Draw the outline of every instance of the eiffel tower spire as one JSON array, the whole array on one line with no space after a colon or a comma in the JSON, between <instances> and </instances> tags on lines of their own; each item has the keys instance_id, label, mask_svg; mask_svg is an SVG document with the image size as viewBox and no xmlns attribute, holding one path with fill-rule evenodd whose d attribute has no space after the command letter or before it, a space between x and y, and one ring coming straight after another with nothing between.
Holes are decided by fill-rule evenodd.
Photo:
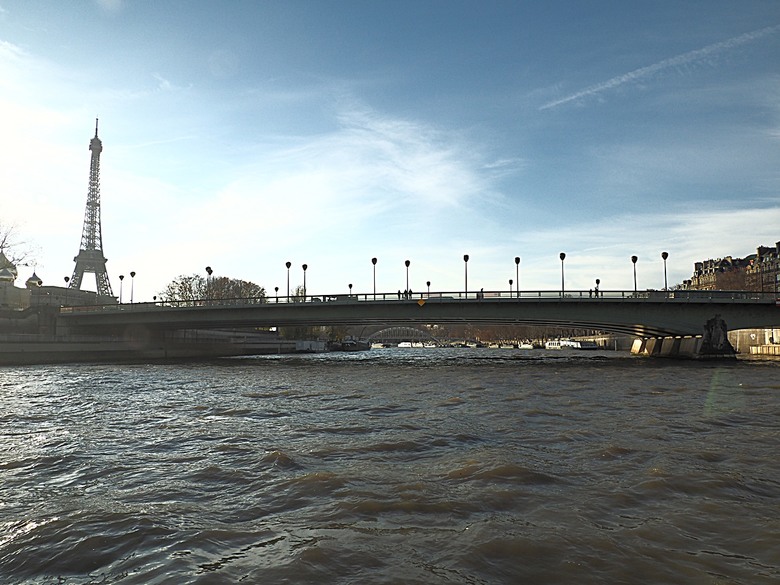
<instances>
[{"instance_id":1,"label":"eiffel tower spire","mask_svg":"<svg viewBox=\"0 0 780 585\"><path fill-rule=\"evenodd\" d=\"M100 155L102 151L102 143L98 136L98 119L96 119L95 137L91 139L89 147L91 154L89 185L80 249L78 255L73 259L76 263L73 274L69 284L69 288L80 290L85 271L95 275L98 295L114 297L106 270L106 259L103 254L102 247L102 233L100 215Z\"/></svg>"}]
</instances>

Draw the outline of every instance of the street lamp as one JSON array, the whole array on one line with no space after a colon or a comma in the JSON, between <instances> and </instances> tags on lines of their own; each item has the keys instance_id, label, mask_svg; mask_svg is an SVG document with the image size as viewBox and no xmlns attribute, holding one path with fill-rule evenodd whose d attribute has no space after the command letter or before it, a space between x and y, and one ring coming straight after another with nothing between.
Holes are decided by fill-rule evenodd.
<instances>
[{"instance_id":1,"label":"street lamp","mask_svg":"<svg viewBox=\"0 0 780 585\"><path fill-rule=\"evenodd\" d=\"M636 269L636 265L638 258L636 255L631 256L631 258L633 266L633 270L634 290L635 295L637 292L637 282Z\"/></svg>"},{"instance_id":2,"label":"street lamp","mask_svg":"<svg viewBox=\"0 0 780 585\"><path fill-rule=\"evenodd\" d=\"M464 263L465 291L465 298L469 297L468 296L468 273L467 268L469 257L468 253L463 256Z\"/></svg>"},{"instance_id":3,"label":"street lamp","mask_svg":"<svg viewBox=\"0 0 780 585\"><path fill-rule=\"evenodd\" d=\"M290 274L291 262L287 261L285 265L287 269L287 297L286 302L289 302L290 290Z\"/></svg>"},{"instance_id":4,"label":"street lamp","mask_svg":"<svg viewBox=\"0 0 780 585\"><path fill-rule=\"evenodd\" d=\"M520 295L519 287L520 289L519 270L519 266L521 259L520 257L515 257L514 259L516 266L516 273L517 291L517 295L518 299Z\"/></svg>"},{"instance_id":5,"label":"street lamp","mask_svg":"<svg viewBox=\"0 0 780 585\"><path fill-rule=\"evenodd\" d=\"M376 299L376 270L377 258L375 257L371 259L371 260L373 267L373 295L375 301Z\"/></svg>"},{"instance_id":6,"label":"street lamp","mask_svg":"<svg viewBox=\"0 0 780 585\"><path fill-rule=\"evenodd\" d=\"M134 277L136 274L135 270L130 272L131 280L131 304L133 304L134 300Z\"/></svg>"},{"instance_id":7,"label":"street lamp","mask_svg":"<svg viewBox=\"0 0 780 585\"><path fill-rule=\"evenodd\" d=\"M427 292L429 298L430 296L430 288L431 282L429 281L426 282L427 288Z\"/></svg>"},{"instance_id":8,"label":"street lamp","mask_svg":"<svg viewBox=\"0 0 780 585\"><path fill-rule=\"evenodd\" d=\"M302 265L303 273L303 302L307 301L306 300L306 271L308 267L307 263Z\"/></svg>"},{"instance_id":9,"label":"street lamp","mask_svg":"<svg viewBox=\"0 0 780 585\"><path fill-rule=\"evenodd\" d=\"M119 303L122 304L123 300L122 302L123 285L124 275L119 275L120 283L120 294Z\"/></svg>"},{"instance_id":10,"label":"street lamp","mask_svg":"<svg viewBox=\"0 0 780 585\"><path fill-rule=\"evenodd\" d=\"M66 307L68 304L68 284L70 280L71 279L67 276L64 277L65 287L65 293L64 298Z\"/></svg>"},{"instance_id":11,"label":"street lamp","mask_svg":"<svg viewBox=\"0 0 780 585\"><path fill-rule=\"evenodd\" d=\"M409 270L410 262L408 259L405 261L406 273L406 288L405 290L408 295L409 289Z\"/></svg>"},{"instance_id":12,"label":"street lamp","mask_svg":"<svg viewBox=\"0 0 780 585\"><path fill-rule=\"evenodd\" d=\"M211 286L212 283L211 278L213 273L213 269L209 266L206 266L205 269L207 273L206 292L206 300L209 301L212 293Z\"/></svg>"},{"instance_id":13,"label":"street lamp","mask_svg":"<svg viewBox=\"0 0 780 585\"><path fill-rule=\"evenodd\" d=\"M513 279L509 279L509 283L510 291L509 289L510 295L510 299L512 295L512 291Z\"/></svg>"},{"instance_id":14,"label":"street lamp","mask_svg":"<svg viewBox=\"0 0 780 585\"><path fill-rule=\"evenodd\" d=\"M352 291L353 285L351 282L350 284L348 284L349 290L349 294L350 298L352 295Z\"/></svg>"},{"instance_id":15,"label":"street lamp","mask_svg":"<svg viewBox=\"0 0 780 585\"><path fill-rule=\"evenodd\" d=\"M595 280L596 285L595 288L595 295L597 299L599 296L599 292L600 280L601 279L597 278Z\"/></svg>"},{"instance_id":16,"label":"street lamp","mask_svg":"<svg viewBox=\"0 0 780 585\"><path fill-rule=\"evenodd\" d=\"M559 255L559 256L561 263L561 295L563 298L565 288L564 285L564 262L566 255L563 251Z\"/></svg>"},{"instance_id":17,"label":"street lamp","mask_svg":"<svg viewBox=\"0 0 780 585\"><path fill-rule=\"evenodd\" d=\"M666 291L668 290L667 277L667 265L666 261L667 261L669 254L665 251L661 253L661 256L663 260L664 266L664 290Z\"/></svg>"},{"instance_id":18,"label":"street lamp","mask_svg":"<svg viewBox=\"0 0 780 585\"><path fill-rule=\"evenodd\" d=\"M275 302L278 303L278 295L279 287L277 286L274 287L275 293Z\"/></svg>"}]
</instances>

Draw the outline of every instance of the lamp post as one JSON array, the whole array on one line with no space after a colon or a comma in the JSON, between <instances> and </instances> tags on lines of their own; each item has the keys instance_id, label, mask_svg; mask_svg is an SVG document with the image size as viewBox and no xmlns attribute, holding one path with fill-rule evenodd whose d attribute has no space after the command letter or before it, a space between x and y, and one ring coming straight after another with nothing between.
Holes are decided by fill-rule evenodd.
<instances>
[{"instance_id":1,"label":"lamp post","mask_svg":"<svg viewBox=\"0 0 780 585\"><path fill-rule=\"evenodd\" d=\"M465 298L468 298L468 272L467 268L468 264L469 256L468 254L464 254L463 258L464 262L464 278Z\"/></svg>"},{"instance_id":2,"label":"lamp post","mask_svg":"<svg viewBox=\"0 0 780 585\"><path fill-rule=\"evenodd\" d=\"M303 273L303 302L306 302L306 295L307 297L306 288L306 271L308 267L307 263L302 265Z\"/></svg>"},{"instance_id":3,"label":"lamp post","mask_svg":"<svg viewBox=\"0 0 780 585\"><path fill-rule=\"evenodd\" d=\"M512 297L512 293L513 279L509 279L509 286L510 298Z\"/></svg>"},{"instance_id":4,"label":"lamp post","mask_svg":"<svg viewBox=\"0 0 780 585\"><path fill-rule=\"evenodd\" d=\"M349 294L350 298L352 296L352 292L353 284L351 283L349 284L348 285L349 290Z\"/></svg>"},{"instance_id":5,"label":"lamp post","mask_svg":"<svg viewBox=\"0 0 780 585\"><path fill-rule=\"evenodd\" d=\"M275 302L278 303L278 295L279 287L277 286L274 287L275 293Z\"/></svg>"},{"instance_id":6,"label":"lamp post","mask_svg":"<svg viewBox=\"0 0 780 585\"><path fill-rule=\"evenodd\" d=\"M564 262L566 255L563 251L559 255L559 256L561 263L561 295L563 298L565 289L564 282Z\"/></svg>"},{"instance_id":7,"label":"lamp post","mask_svg":"<svg viewBox=\"0 0 780 585\"><path fill-rule=\"evenodd\" d=\"M665 251L661 253L661 256L663 260L664 266L664 291L668 291L667 272L667 261L669 254Z\"/></svg>"},{"instance_id":8,"label":"lamp post","mask_svg":"<svg viewBox=\"0 0 780 585\"><path fill-rule=\"evenodd\" d=\"M287 269L287 289L286 302L289 302L290 292L290 274L291 262L287 261L285 265Z\"/></svg>"},{"instance_id":9,"label":"lamp post","mask_svg":"<svg viewBox=\"0 0 780 585\"><path fill-rule=\"evenodd\" d=\"M123 285L124 275L119 275L120 283L120 292L119 303L122 304L123 300L122 301L123 295Z\"/></svg>"},{"instance_id":10,"label":"lamp post","mask_svg":"<svg viewBox=\"0 0 780 585\"><path fill-rule=\"evenodd\" d=\"M520 256L515 256L515 280L517 283L517 298L520 299Z\"/></svg>"},{"instance_id":11,"label":"lamp post","mask_svg":"<svg viewBox=\"0 0 780 585\"><path fill-rule=\"evenodd\" d=\"M595 280L596 287L595 285L595 295L597 299L599 296L599 292L600 280L601 279L597 278Z\"/></svg>"},{"instance_id":12,"label":"lamp post","mask_svg":"<svg viewBox=\"0 0 780 585\"><path fill-rule=\"evenodd\" d=\"M135 270L130 272L131 280L131 304L133 304L134 300L134 277L136 274Z\"/></svg>"},{"instance_id":13,"label":"lamp post","mask_svg":"<svg viewBox=\"0 0 780 585\"><path fill-rule=\"evenodd\" d=\"M374 257L371 259L373 271L373 297L375 301L376 299L376 269L377 259L378 258Z\"/></svg>"},{"instance_id":14,"label":"lamp post","mask_svg":"<svg viewBox=\"0 0 780 585\"><path fill-rule=\"evenodd\" d=\"M426 282L427 288L427 294L429 298L430 296L430 288L431 282L429 281Z\"/></svg>"},{"instance_id":15,"label":"lamp post","mask_svg":"<svg viewBox=\"0 0 780 585\"><path fill-rule=\"evenodd\" d=\"M637 282L636 269L636 265L638 258L635 254L631 256L631 261L633 265L633 270L634 290L635 295L637 292Z\"/></svg>"},{"instance_id":16,"label":"lamp post","mask_svg":"<svg viewBox=\"0 0 780 585\"><path fill-rule=\"evenodd\" d=\"M68 284L70 280L71 279L67 276L64 277L65 287L65 295L64 293L65 306L68 306Z\"/></svg>"},{"instance_id":17,"label":"lamp post","mask_svg":"<svg viewBox=\"0 0 780 585\"><path fill-rule=\"evenodd\" d=\"M409 270L410 262L408 259L405 261L406 273L406 288L405 290L408 295L409 289Z\"/></svg>"},{"instance_id":18,"label":"lamp post","mask_svg":"<svg viewBox=\"0 0 780 585\"><path fill-rule=\"evenodd\" d=\"M207 274L206 289L206 300L209 301L212 293L212 283L211 278L213 273L213 269L209 266L206 266L205 269Z\"/></svg>"}]
</instances>

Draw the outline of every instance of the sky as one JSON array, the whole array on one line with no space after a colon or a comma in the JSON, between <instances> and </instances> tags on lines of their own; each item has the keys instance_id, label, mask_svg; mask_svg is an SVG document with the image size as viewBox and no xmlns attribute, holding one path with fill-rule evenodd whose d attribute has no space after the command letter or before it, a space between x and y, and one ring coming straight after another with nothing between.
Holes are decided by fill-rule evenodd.
<instances>
[{"instance_id":1,"label":"sky","mask_svg":"<svg viewBox=\"0 0 780 585\"><path fill-rule=\"evenodd\" d=\"M19 268L21 282L34 271L48 285L64 285L79 250L88 187L91 139L100 118L102 242L113 293L127 295L127 276L132 270L134 302L149 301L177 276L206 273L248 280L285 295L289 260L291 289L302 283L304 262L309 294L372 293L375 256L377 292L392 292L406 288L406 259L411 290L463 291L468 269L468 290L504 291L519 273L521 290L560 290L562 251L566 290L589 290L599 277L602 290L633 290L632 254L637 256L637 288L662 289L665 251L669 286L691 277L696 261L727 256L743 257L780 240L780 2L769 0L612 1L316 0L254 1L0 0L0 224L16 226L17 237L32 249L31 266ZM94 278L87 273L83 287L95 290Z\"/></svg>"}]
</instances>

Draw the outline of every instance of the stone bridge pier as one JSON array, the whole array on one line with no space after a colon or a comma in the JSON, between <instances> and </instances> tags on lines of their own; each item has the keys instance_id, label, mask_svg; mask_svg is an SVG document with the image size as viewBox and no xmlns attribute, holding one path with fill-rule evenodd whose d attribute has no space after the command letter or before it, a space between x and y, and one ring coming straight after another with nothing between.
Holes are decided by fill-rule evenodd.
<instances>
[{"instance_id":1,"label":"stone bridge pier","mask_svg":"<svg viewBox=\"0 0 780 585\"><path fill-rule=\"evenodd\" d=\"M644 338L635 340L631 350L631 354L658 357L697 359L726 358L736 358L736 352L728 338L727 324L720 315L716 315L704 324L701 336L675 336Z\"/></svg>"}]
</instances>

